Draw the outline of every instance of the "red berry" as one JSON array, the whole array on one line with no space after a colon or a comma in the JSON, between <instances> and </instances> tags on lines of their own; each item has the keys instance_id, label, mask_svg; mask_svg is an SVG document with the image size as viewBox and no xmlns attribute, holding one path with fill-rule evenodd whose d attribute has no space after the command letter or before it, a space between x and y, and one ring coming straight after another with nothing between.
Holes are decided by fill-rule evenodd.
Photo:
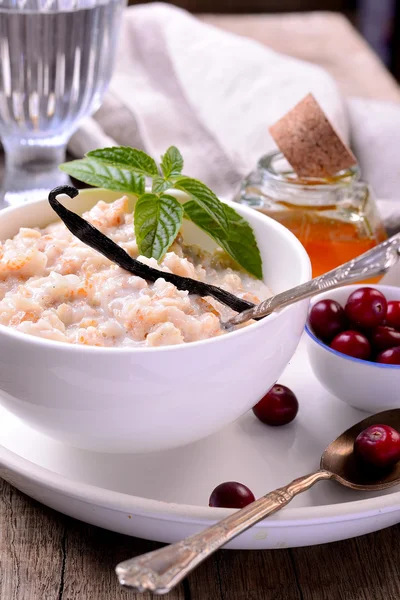
<instances>
[{"instance_id":1,"label":"red berry","mask_svg":"<svg viewBox=\"0 0 400 600\"><path fill-rule=\"evenodd\" d=\"M209 503L209 507L242 508L255 501L255 498L251 490L241 483L231 481L219 484L213 491L210 496Z\"/></svg>"},{"instance_id":2,"label":"red berry","mask_svg":"<svg viewBox=\"0 0 400 600\"><path fill-rule=\"evenodd\" d=\"M298 401L294 393L286 386L279 384L275 384L271 389L253 408L253 412L259 420L265 424L272 426L279 426L287 424L294 420L297 414L299 406Z\"/></svg>"},{"instance_id":3,"label":"red berry","mask_svg":"<svg viewBox=\"0 0 400 600\"><path fill-rule=\"evenodd\" d=\"M379 352L392 348L396 346L400 346L400 332L396 331L393 327L383 326L378 326L372 331L370 339L375 350Z\"/></svg>"},{"instance_id":4,"label":"red berry","mask_svg":"<svg viewBox=\"0 0 400 600\"><path fill-rule=\"evenodd\" d=\"M376 359L376 362L386 364L396 365L400 365L400 346L397 346L384 351L379 354Z\"/></svg>"},{"instance_id":5,"label":"red berry","mask_svg":"<svg viewBox=\"0 0 400 600\"><path fill-rule=\"evenodd\" d=\"M309 317L310 324L316 336L322 340L330 342L336 335L345 329L347 320L342 306L337 302L330 299L318 301L311 309Z\"/></svg>"},{"instance_id":6,"label":"red berry","mask_svg":"<svg viewBox=\"0 0 400 600\"><path fill-rule=\"evenodd\" d=\"M361 432L356 439L354 446L354 450L357 457L361 459L366 463L375 467L384 468L390 467L397 463L400 459L400 433L393 428L387 425L373 425Z\"/></svg>"},{"instance_id":7,"label":"red berry","mask_svg":"<svg viewBox=\"0 0 400 600\"><path fill-rule=\"evenodd\" d=\"M330 345L331 348L342 353L359 359L368 360L371 354L371 347L367 338L359 332L351 330L349 330L339 334L335 337Z\"/></svg>"},{"instance_id":8,"label":"red berry","mask_svg":"<svg viewBox=\"0 0 400 600\"><path fill-rule=\"evenodd\" d=\"M389 301L387 306L386 321L387 325L395 328L400 330L400 301Z\"/></svg>"},{"instance_id":9,"label":"red berry","mask_svg":"<svg viewBox=\"0 0 400 600\"><path fill-rule=\"evenodd\" d=\"M356 290L350 295L345 306L345 312L350 321L361 327L370 328L381 325L386 316L387 306L387 301L383 294L375 288L368 287L364 287Z\"/></svg>"}]
</instances>

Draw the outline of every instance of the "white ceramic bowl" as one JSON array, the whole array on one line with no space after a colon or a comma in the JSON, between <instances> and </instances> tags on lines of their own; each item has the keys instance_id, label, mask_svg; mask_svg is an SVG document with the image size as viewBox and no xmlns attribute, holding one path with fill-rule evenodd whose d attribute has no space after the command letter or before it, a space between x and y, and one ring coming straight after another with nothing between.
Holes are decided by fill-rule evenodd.
<instances>
[{"instance_id":1,"label":"white ceramic bowl","mask_svg":"<svg viewBox=\"0 0 400 600\"><path fill-rule=\"evenodd\" d=\"M183 445L208 436L239 417L254 405L276 381L296 349L306 321L308 301L287 308L253 325L217 338L178 346L153 348L104 348L65 344L23 334L0 325L0 403L31 426L56 439L84 449L106 452L147 452ZM302 245L285 227L253 210L235 204L235 209L248 219L254 229L262 255L265 281L275 293L306 281L310 278L310 262ZM45 200L0 211L0 240L15 235L20 226L43 226L55 220L56 215ZM82 191L76 199L64 198L64 204L77 212L85 212L99 200L113 201L122 194L95 189ZM184 222L184 239L210 247L210 239L190 223Z\"/></svg>"},{"instance_id":2,"label":"white ceramic bowl","mask_svg":"<svg viewBox=\"0 0 400 600\"><path fill-rule=\"evenodd\" d=\"M349 405L359 409L374 413L400 407L400 366L381 364L354 358L343 354L330 348L315 336L308 321L306 326L307 340L307 346L310 363L315 375L328 391ZM343 307L351 293L363 284L356 284L342 287L332 291L321 293L312 300L311 307L318 301L329 298L338 301ZM384 285L370 285L382 292L388 300L400 300L400 287Z\"/></svg>"}]
</instances>

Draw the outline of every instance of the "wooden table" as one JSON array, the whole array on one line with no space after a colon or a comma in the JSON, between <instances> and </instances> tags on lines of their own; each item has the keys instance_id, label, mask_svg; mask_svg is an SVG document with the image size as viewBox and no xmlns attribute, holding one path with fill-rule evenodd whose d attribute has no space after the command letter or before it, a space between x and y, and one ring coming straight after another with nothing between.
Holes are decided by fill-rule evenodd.
<instances>
[{"instance_id":1,"label":"wooden table","mask_svg":"<svg viewBox=\"0 0 400 600\"><path fill-rule=\"evenodd\" d=\"M400 525L386 530L360 538L328 545L290 550L264 551L221 551L190 576L178 589L164 597L173 600L400 600ZM157 548L157 544L112 533L79 522L50 510L31 500L4 482L0 481L0 600L117 600L139 598L149 599L151 595L139 596L119 588L114 572L115 564L127 558ZM343 16L327 13L315 13L310 15L263 16L203 16L205 20L225 29L250 36L279 50L320 64L335 76L344 93L400 101L399 87Z\"/></svg>"}]
</instances>

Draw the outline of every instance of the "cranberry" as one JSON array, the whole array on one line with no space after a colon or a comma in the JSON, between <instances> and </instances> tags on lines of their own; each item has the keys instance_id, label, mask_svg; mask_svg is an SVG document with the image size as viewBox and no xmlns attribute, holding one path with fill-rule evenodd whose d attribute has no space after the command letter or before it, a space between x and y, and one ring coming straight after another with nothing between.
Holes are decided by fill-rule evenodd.
<instances>
[{"instance_id":1,"label":"cranberry","mask_svg":"<svg viewBox=\"0 0 400 600\"><path fill-rule=\"evenodd\" d=\"M384 351L379 354L376 359L376 362L385 364L400 365L400 346L397 346Z\"/></svg>"},{"instance_id":2,"label":"cranberry","mask_svg":"<svg viewBox=\"0 0 400 600\"><path fill-rule=\"evenodd\" d=\"M386 319L387 325L395 328L400 330L400 301L389 301L387 307Z\"/></svg>"},{"instance_id":3,"label":"cranberry","mask_svg":"<svg viewBox=\"0 0 400 600\"><path fill-rule=\"evenodd\" d=\"M311 309L309 317L310 324L316 336L322 340L330 342L335 336L346 328L346 318L345 313L341 305L337 302L330 299L318 301Z\"/></svg>"},{"instance_id":4,"label":"cranberry","mask_svg":"<svg viewBox=\"0 0 400 600\"><path fill-rule=\"evenodd\" d=\"M379 425L372 425L360 433L356 439L354 446L354 450L357 457L361 459L366 463L373 466L381 468L387 468L392 466L400 460L400 433L393 428L387 425Z\"/></svg>"},{"instance_id":5,"label":"cranberry","mask_svg":"<svg viewBox=\"0 0 400 600\"><path fill-rule=\"evenodd\" d=\"M351 330L348 330L337 335L330 344L330 347L335 350L342 353L359 359L368 360L371 354L371 347L367 338L359 332Z\"/></svg>"},{"instance_id":6,"label":"cranberry","mask_svg":"<svg viewBox=\"0 0 400 600\"><path fill-rule=\"evenodd\" d=\"M212 507L237 508L242 508L255 501L255 497L249 488L242 484L234 481L230 481L219 484L212 492L209 501L209 506Z\"/></svg>"},{"instance_id":7,"label":"cranberry","mask_svg":"<svg viewBox=\"0 0 400 600\"><path fill-rule=\"evenodd\" d=\"M294 393L286 386L279 384L275 384L265 396L253 407L253 411L257 418L265 424L272 426L279 426L287 424L294 420L297 414L299 406L298 401Z\"/></svg>"},{"instance_id":8,"label":"cranberry","mask_svg":"<svg viewBox=\"0 0 400 600\"><path fill-rule=\"evenodd\" d=\"M377 351L380 352L396 346L400 346L400 332L396 331L393 327L383 326L379 326L373 330L370 337L372 344Z\"/></svg>"},{"instance_id":9,"label":"cranberry","mask_svg":"<svg viewBox=\"0 0 400 600\"><path fill-rule=\"evenodd\" d=\"M369 328L375 327L381 324L385 318L387 309L387 303L386 299L382 293L376 289L369 287L364 287L356 290L350 295L345 306L345 313L350 320L358 326Z\"/></svg>"}]
</instances>

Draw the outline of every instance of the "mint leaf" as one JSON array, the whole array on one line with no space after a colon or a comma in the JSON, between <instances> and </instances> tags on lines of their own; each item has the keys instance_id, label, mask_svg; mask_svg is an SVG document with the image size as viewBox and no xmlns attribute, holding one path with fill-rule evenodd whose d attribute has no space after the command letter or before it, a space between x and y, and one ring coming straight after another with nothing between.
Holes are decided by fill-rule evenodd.
<instances>
[{"instance_id":1,"label":"mint leaf","mask_svg":"<svg viewBox=\"0 0 400 600\"><path fill-rule=\"evenodd\" d=\"M139 196L135 213L135 231L140 252L146 256L160 260L175 239L182 222L184 210L175 198L164 193L170 189L178 189L188 194L190 201L185 204L185 216L211 236L237 263L250 273L258 278L262 278L262 263L257 243L250 225L231 208L221 202L215 194L201 181L182 175L183 159L178 149L172 145L161 158L162 176L159 172L156 162L143 151L128 147L111 147L90 151L84 159L65 163L59 168L73 177L90 185L127 193L132 193ZM145 194L146 177L152 179L152 193Z\"/></svg>"},{"instance_id":2,"label":"mint leaf","mask_svg":"<svg viewBox=\"0 0 400 600\"><path fill-rule=\"evenodd\" d=\"M174 182L174 188L181 190L187 193L197 205L203 209L213 222L227 234L229 229L229 225L225 210L225 206L207 186L198 180L184 176L182 176Z\"/></svg>"},{"instance_id":3,"label":"mint leaf","mask_svg":"<svg viewBox=\"0 0 400 600\"><path fill-rule=\"evenodd\" d=\"M166 178L178 176L181 174L183 167L184 162L181 154L175 146L171 146L162 157L161 162L161 167L164 177Z\"/></svg>"},{"instance_id":4,"label":"mint leaf","mask_svg":"<svg viewBox=\"0 0 400 600\"><path fill-rule=\"evenodd\" d=\"M158 176L158 169L154 160L144 152L140 150L127 147L109 147L88 152L86 156L97 160L104 164L124 169L150 177Z\"/></svg>"},{"instance_id":5,"label":"mint leaf","mask_svg":"<svg viewBox=\"0 0 400 600\"><path fill-rule=\"evenodd\" d=\"M153 178L152 187L152 192L158 194L163 192L169 189L173 188L173 182L167 180L160 176L158 176Z\"/></svg>"},{"instance_id":6,"label":"mint leaf","mask_svg":"<svg viewBox=\"0 0 400 600\"><path fill-rule=\"evenodd\" d=\"M134 222L136 239L140 254L160 260L174 241L178 233L181 226L183 215L183 207L174 197L164 194L159 197L155 194L148 193L141 196L136 203L134 215Z\"/></svg>"},{"instance_id":7,"label":"mint leaf","mask_svg":"<svg viewBox=\"0 0 400 600\"><path fill-rule=\"evenodd\" d=\"M262 262L258 246L252 229L245 219L244 219L233 209L229 206L224 204L223 205L229 224L229 229L228 233L224 232L215 222L204 209L193 201L189 201L183 205L186 217L188 218L211 237L243 268L258 279L262 279Z\"/></svg>"},{"instance_id":8,"label":"mint leaf","mask_svg":"<svg viewBox=\"0 0 400 600\"><path fill-rule=\"evenodd\" d=\"M108 166L88 158L87 158L64 163L58 168L78 180L93 186L105 188L111 190L132 193L138 195L142 195L145 190L145 180L143 176L131 172L117 167Z\"/></svg>"}]
</instances>

